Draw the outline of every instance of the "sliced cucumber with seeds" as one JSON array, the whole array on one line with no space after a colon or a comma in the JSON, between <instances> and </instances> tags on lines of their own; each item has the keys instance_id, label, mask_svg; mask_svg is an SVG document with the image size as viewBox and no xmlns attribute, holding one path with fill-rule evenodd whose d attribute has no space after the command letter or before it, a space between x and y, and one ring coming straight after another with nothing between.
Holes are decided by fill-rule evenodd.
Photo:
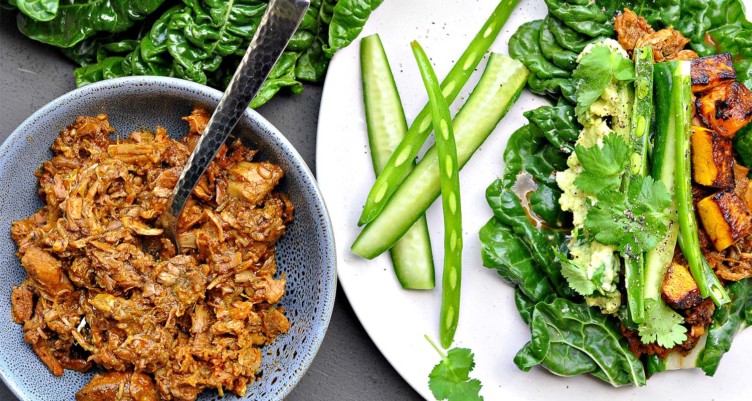
<instances>
[{"instance_id":1,"label":"sliced cucumber with seeds","mask_svg":"<svg viewBox=\"0 0 752 401\"><path fill-rule=\"evenodd\" d=\"M363 225L372 221L377 217L399 185L411 170L412 166L408 161L414 160L427 138L431 132L431 113L427 104L417 116L410 127L404 139L399 145L378 177L368 196L359 220L359 225ZM449 72L441 85L443 95L449 103L453 102L500 32L519 0L501 0L491 15Z\"/></svg>"},{"instance_id":2,"label":"sliced cucumber with seeds","mask_svg":"<svg viewBox=\"0 0 752 401\"><path fill-rule=\"evenodd\" d=\"M505 55L491 53L485 70L479 82L452 123L456 141L459 168L463 167L474 153L491 133L501 119L518 98L526 83L529 73L523 64ZM425 155L415 168L402 182L377 218L366 226L352 246L352 250L355 254L370 259L379 255L393 246L425 212L440 194L440 181L437 151L434 145Z\"/></svg>"},{"instance_id":3,"label":"sliced cucumber with seeds","mask_svg":"<svg viewBox=\"0 0 752 401\"><path fill-rule=\"evenodd\" d=\"M400 98L388 60L378 34L361 39L361 68L364 100L368 134L373 164L376 174L380 173L395 149L403 139L407 130L407 125ZM423 215L390 250L391 257L396 277L404 289L432 289L435 285L434 266L430 238L426 220Z\"/></svg>"}]
</instances>

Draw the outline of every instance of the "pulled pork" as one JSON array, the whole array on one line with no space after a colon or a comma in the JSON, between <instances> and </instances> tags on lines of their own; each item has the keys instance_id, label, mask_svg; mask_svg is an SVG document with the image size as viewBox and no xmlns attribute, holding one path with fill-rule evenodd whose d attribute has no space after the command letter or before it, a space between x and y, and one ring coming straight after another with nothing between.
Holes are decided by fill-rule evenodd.
<instances>
[{"instance_id":1,"label":"pulled pork","mask_svg":"<svg viewBox=\"0 0 752 401\"><path fill-rule=\"evenodd\" d=\"M276 305L285 293L285 277L276 278L275 244L293 218L293 205L286 196L274 190L284 173L272 163L253 161L254 153L237 142L223 146L195 189L178 223L178 238L183 251L180 255L155 222L165 210L168 198L191 151L208 120L207 112L198 108L185 118L191 130L180 141L172 140L161 126L154 132L138 131L121 141L109 139L114 130L105 115L79 118L59 135L52 147L54 156L37 171L44 207L32 216L13 223L11 232L28 279L12 290L12 319L23 326L24 338L55 376L67 369L86 371L95 366L111 372L95 376L75 397L80 401L99 399L134 399L194 400L206 387L243 396L249 383L253 381L261 362L261 348L291 327L282 307Z\"/></svg>"},{"instance_id":2,"label":"pulled pork","mask_svg":"<svg viewBox=\"0 0 752 401\"><path fill-rule=\"evenodd\" d=\"M683 36L681 32L670 27L655 31L651 25L641 16L638 15L629 9L625 8L622 14L618 15L614 21L614 29L617 34L617 38L619 42L625 50L632 54L634 49L650 45L653 49L653 55L655 62L659 62L673 60L691 60L699 57L694 51L683 48L691 41Z\"/></svg>"}]
</instances>

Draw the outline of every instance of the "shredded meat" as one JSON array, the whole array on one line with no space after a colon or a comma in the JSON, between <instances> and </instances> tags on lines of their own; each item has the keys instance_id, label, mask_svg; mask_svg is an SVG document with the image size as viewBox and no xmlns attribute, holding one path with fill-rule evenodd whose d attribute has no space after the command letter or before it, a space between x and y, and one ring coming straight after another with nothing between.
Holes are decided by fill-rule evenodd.
<instances>
[{"instance_id":1,"label":"shredded meat","mask_svg":"<svg viewBox=\"0 0 752 401\"><path fill-rule=\"evenodd\" d=\"M677 59L680 52L691 41L682 35L680 31L674 29L670 27L646 35L637 40L636 45L637 48L649 45L653 48L653 54L655 62L659 62Z\"/></svg>"},{"instance_id":2,"label":"shredded meat","mask_svg":"<svg viewBox=\"0 0 752 401\"><path fill-rule=\"evenodd\" d=\"M683 36L681 32L670 27L656 31L646 20L629 9L625 8L623 12L614 19L614 28L617 34L617 38L619 42L625 50L632 54L634 49L646 46L651 46L653 51L653 55L655 62L659 62L673 60L690 60L699 57L693 50L684 50L684 47L691 41Z\"/></svg>"},{"instance_id":3,"label":"shredded meat","mask_svg":"<svg viewBox=\"0 0 752 401\"><path fill-rule=\"evenodd\" d=\"M183 252L178 254L155 221L163 213L178 176L210 115L198 107L185 119L191 129L180 141L172 140L160 126L154 132L136 131L126 139L111 140L114 131L105 115L78 118L76 122L61 132L51 147L55 155L38 170L39 194L46 205L35 214L12 224L11 232L28 279L12 290L12 318L24 328L24 339L55 376L67 369L86 371L96 365L109 373L96 375L77 395L77 401L105 399L138 400L194 400L206 387L243 396L261 364L261 348L289 330L290 323L278 303L285 293L285 275L277 276L275 245L293 218L293 205L287 197L275 190L284 172L273 163L254 161L254 153L237 141L221 149L192 194L178 223L178 236Z\"/></svg>"},{"instance_id":4,"label":"shredded meat","mask_svg":"<svg viewBox=\"0 0 752 401\"><path fill-rule=\"evenodd\" d=\"M653 28L645 19L626 7L622 14L618 15L614 21L614 30L616 31L618 41L624 49L631 53L636 47L636 43L643 37L654 32Z\"/></svg>"}]
</instances>

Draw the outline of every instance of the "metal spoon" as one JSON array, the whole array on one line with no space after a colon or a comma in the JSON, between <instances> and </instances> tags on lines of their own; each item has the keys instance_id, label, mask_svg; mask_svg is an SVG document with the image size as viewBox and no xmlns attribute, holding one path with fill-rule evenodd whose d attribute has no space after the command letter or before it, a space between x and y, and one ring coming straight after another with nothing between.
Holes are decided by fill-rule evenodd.
<instances>
[{"instance_id":1,"label":"metal spoon","mask_svg":"<svg viewBox=\"0 0 752 401\"><path fill-rule=\"evenodd\" d=\"M240 64L188 160L168 201L167 209L159 218L159 222L179 253L180 249L177 239L177 223L186 202L200 178L215 156L217 152L248 107L298 27L310 4L310 0L271 0L256 32Z\"/></svg>"}]
</instances>

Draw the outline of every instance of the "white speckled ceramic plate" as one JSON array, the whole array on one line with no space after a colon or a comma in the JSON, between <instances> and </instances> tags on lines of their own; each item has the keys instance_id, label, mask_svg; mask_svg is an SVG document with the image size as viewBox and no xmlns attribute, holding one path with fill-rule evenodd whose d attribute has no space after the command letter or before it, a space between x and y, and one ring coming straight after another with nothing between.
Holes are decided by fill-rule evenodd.
<instances>
[{"instance_id":1,"label":"white speckled ceramic plate","mask_svg":"<svg viewBox=\"0 0 752 401\"><path fill-rule=\"evenodd\" d=\"M476 369L472 374L484 383L482 392L486 400L663 400L752 400L752 384L747 373L752 347L752 330L739 334L723 360L714 378L707 377L699 370L668 372L653 377L644 388L613 388L589 377L563 378L555 376L538 367L525 374L513 364L513 356L530 339L530 329L521 321L513 301L513 291L492 271L482 267L478 231L492 215L484 196L485 188L503 172L502 152L509 135L526 122L521 113L545 103L542 99L525 92L491 136L461 172L465 246L463 262L462 312L455 345L472 349L476 355ZM356 225L364 201L374 179L367 140L360 81L359 47L357 42L336 55L329 68L320 113L317 150L317 176L331 215L337 244L338 274L347 296L360 320L376 345L399 373L425 398L432 399L427 383L428 374L439 358L423 337L425 333L437 339L440 291L414 292L402 290L395 278L387 254L368 262L351 254L348 248L360 231ZM363 36L379 32L394 71L407 117L410 122L425 104L428 99L409 47L410 40L418 39L432 59L438 76L443 77L496 5L496 0L461 1L453 0L388 0L374 13L364 29ZM543 17L547 10L543 0L522 0L493 47L493 51L506 53L508 39L521 23ZM443 257L441 208L438 202L427 212L439 278ZM477 73L465 87L472 89L479 78ZM458 99L467 98L467 89ZM454 112L462 102L455 102ZM745 0L749 10L752 1Z\"/></svg>"}]
</instances>

